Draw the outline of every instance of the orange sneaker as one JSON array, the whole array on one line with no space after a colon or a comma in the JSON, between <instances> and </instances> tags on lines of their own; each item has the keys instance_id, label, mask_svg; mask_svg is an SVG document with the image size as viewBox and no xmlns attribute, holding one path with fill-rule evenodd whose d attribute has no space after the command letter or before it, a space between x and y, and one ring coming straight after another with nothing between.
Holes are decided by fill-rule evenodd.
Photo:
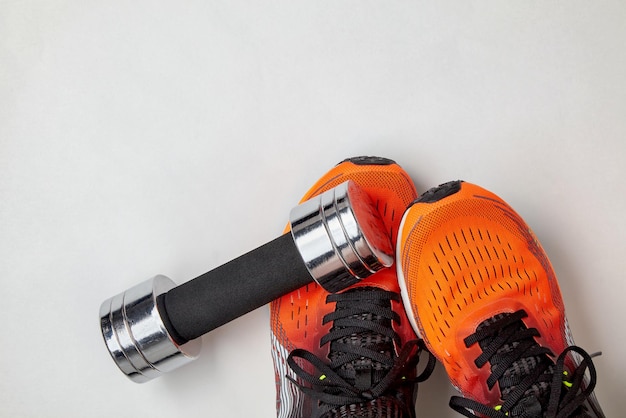
<instances>
[{"instance_id":1,"label":"orange sneaker","mask_svg":"<svg viewBox=\"0 0 626 418\"><path fill-rule=\"evenodd\" d=\"M391 268L382 270L340 293L330 294L317 284L313 283L273 301L270 306L272 348L277 390L277 416L282 418L321 417L327 418L373 416L413 417L415 408L413 394L417 378L415 368L421 348L411 327L401 302L395 269ZM413 182L404 170L391 160L375 157L356 157L341 162L320 179L301 200L307 200L348 180L352 180L364 189L376 204L394 244L399 224L405 209L417 196ZM430 371L434 365L433 358L429 363ZM429 375L427 370L422 377Z\"/></svg>"},{"instance_id":2,"label":"orange sneaker","mask_svg":"<svg viewBox=\"0 0 626 418\"><path fill-rule=\"evenodd\" d=\"M400 228L396 255L398 275L404 304L414 328L432 354L443 364L451 381L465 398L453 397L449 405L465 416L511 417L604 416L592 392L595 385L596 375L590 355L574 345L565 315L562 297L556 277L547 256L533 233L519 215L498 196L476 185L455 180L430 190L412 204L405 213Z\"/></svg>"}]
</instances>

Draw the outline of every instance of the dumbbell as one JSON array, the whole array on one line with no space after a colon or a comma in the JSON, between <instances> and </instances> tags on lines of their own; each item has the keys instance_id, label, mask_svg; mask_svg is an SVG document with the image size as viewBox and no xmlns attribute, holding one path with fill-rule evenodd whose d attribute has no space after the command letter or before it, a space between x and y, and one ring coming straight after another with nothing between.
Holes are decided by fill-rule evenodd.
<instances>
[{"instance_id":1,"label":"dumbbell","mask_svg":"<svg viewBox=\"0 0 626 418\"><path fill-rule=\"evenodd\" d=\"M393 265L393 249L378 212L368 195L355 182L347 181L293 208L290 213L290 232L283 235L233 260L179 286L166 276L158 275L104 301L100 309L100 322L102 334L108 350L116 364L127 377L138 383L145 382L188 363L196 358L200 352L202 335L279 297L315 281L327 291L333 293L340 291L384 268Z\"/></svg>"}]
</instances>

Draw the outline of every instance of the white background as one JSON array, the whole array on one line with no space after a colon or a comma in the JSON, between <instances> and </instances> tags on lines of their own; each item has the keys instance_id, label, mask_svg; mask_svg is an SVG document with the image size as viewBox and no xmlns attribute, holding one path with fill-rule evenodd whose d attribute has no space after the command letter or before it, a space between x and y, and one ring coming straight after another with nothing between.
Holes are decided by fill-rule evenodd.
<instances>
[{"instance_id":1,"label":"white background","mask_svg":"<svg viewBox=\"0 0 626 418\"><path fill-rule=\"evenodd\" d=\"M267 305L205 336L202 356L190 366L141 386L130 382L118 370L105 350L98 324L98 306L105 299L161 272L182 283L279 235L291 209L314 181L338 161L354 155L378 155L395 159L411 174L419 191L458 177L482 185L506 199L531 225L547 250L561 283L571 325L578 344L590 352L604 351L595 361L599 375L597 394L608 416L623 416L626 406L623 381L626 374L624 324L626 237L626 3L622 1L348 1L214 1L20 1L4 0L0 2L0 406L2 417L148 417L272 417L275 400ZM452 391L440 366L432 379L421 385L417 406L421 417L458 417L446 404Z\"/></svg>"}]
</instances>

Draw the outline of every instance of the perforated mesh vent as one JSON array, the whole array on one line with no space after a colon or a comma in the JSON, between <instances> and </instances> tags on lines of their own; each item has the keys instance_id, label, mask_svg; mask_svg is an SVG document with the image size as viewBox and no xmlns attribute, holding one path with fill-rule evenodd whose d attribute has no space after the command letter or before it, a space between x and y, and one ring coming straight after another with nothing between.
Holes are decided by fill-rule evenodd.
<instances>
[{"instance_id":1,"label":"perforated mesh vent","mask_svg":"<svg viewBox=\"0 0 626 418\"><path fill-rule=\"evenodd\" d=\"M477 325L463 322L470 314L474 318L490 318L496 306L507 306L511 311L525 308L534 320L542 323L531 325L541 328L543 337L558 350L563 348L564 322L562 298L551 265L533 233L517 213L497 196L475 185L463 182L461 191L433 203L418 203L411 206L403 227L403 243L400 259L413 312L423 333L428 336L430 345L439 347L449 373L461 379L470 379L472 372L455 360L455 352L461 347L456 342L464 337L463 333L473 332Z\"/></svg>"}]
</instances>

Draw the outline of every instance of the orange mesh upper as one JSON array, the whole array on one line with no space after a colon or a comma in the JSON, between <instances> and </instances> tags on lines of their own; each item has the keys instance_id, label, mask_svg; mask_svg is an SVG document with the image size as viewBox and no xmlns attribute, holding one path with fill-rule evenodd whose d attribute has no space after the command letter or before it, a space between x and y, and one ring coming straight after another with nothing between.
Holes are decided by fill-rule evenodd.
<instances>
[{"instance_id":1,"label":"orange mesh upper","mask_svg":"<svg viewBox=\"0 0 626 418\"><path fill-rule=\"evenodd\" d=\"M497 384L490 392L485 383L490 373L488 365L479 370L473 362L482 352L477 344L466 349L463 339L474 332L479 324L498 313L526 310L528 318L524 319L526 326L537 328L540 333L539 344L549 347L554 353L560 353L566 346L564 310L560 290L549 260L532 232L518 214L496 195L475 185L462 183L460 191L433 203L416 203L407 211L400 235L400 251L398 259L410 302L410 309L415 317L419 332L430 350L444 365L454 385L464 393L482 403L494 405L498 403L500 395Z\"/></svg>"},{"instance_id":2,"label":"orange mesh upper","mask_svg":"<svg viewBox=\"0 0 626 418\"><path fill-rule=\"evenodd\" d=\"M374 164L356 164L350 161L344 161L333 168L315 183L311 189L305 194L301 201L307 200L348 180L352 180L368 194L379 210L385 226L389 232L394 248L398 229L404 210L417 196L414 184L406 172L397 164L380 165ZM320 348L319 343L321 337L329 332L331 324L321 325L322 318L335 309L334 303L325 303L327 292L314 282L274 301L270 304L271 324L272 331L278 342L289 351L295 348L304 348L323 358L328 354L328 347ZM384 269L353 286L375 286L399 293L395 269ZM410 339L415 339L415 335L405 316L402 322L402 329L395 329L401 337L403 343ZM404 310L399 302L393 302L395 311L404 314Z\"/></svg>"},{"instance_id":3,"label":"orange mesh upper","mask_svg":"<svg viewBox=\"0 0 626 418\"><path fill-rule=\"evenodd\" d=\"M326 191L348 180L352 180L367 192L379 211L394 244L401 219L405 209L417 196L414 184L405 171L398 164L386 165L359 165L346 161L337 165L316 182L303 197L301 203Z\"/></svg>"}]
</instances>

